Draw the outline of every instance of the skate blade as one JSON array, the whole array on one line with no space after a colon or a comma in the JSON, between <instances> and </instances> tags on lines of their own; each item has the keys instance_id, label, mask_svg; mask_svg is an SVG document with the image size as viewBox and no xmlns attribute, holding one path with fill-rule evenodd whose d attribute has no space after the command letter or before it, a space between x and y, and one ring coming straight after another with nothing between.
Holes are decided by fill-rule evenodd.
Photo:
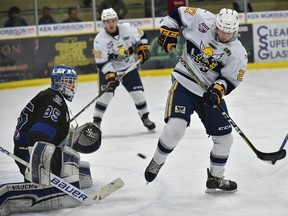
<instances>
[{"instance_id":1,"label":"skate blade","mask_svg":"<svg viewBox=\"0 0 288 216\"><path fill-rule=\"evenodd\" d=\"M210 194L228 194L237 192L237 189L229 191L218 189L209 189L207 188L205 192L205 193Z\"/></svg>"},{"instance_id":2,"label":"skate blade","mask_svg":"<svg viewBox=\"0 0 288 216\"><path fill-rule=\"evenodd\" d=\"M156 128L151 129L147 128L147 130L151 133L156 133Z\"/></svg>"}]
</instances>

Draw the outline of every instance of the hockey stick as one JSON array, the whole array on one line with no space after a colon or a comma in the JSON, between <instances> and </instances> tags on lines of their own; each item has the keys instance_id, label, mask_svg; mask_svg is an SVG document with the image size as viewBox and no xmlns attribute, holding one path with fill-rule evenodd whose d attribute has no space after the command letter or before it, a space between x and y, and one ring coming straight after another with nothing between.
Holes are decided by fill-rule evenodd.
<instances>
[{"instance_id":1,"label":"hockey stick","mask_svg":"<svg viewBox=\"0 0 288 216\"><path fill-rule=\"evenodd\" d=\"M74 120L83 112L91 105L100 97L106 92L110 89L110 86L109 86L106 88L102 91L101 91L99 95L97 96L92 100L82 109L69 121L72 122ZM140 59L138 59L135 63L128 68L119 78L119 80L122 80L125 75L131 71L140 63Z\"/></svg>"},{"instance_id":2,"label":"hockey stick","mask_svg":"<svg viewBox=\"0 0 288 216\"><path fill-rule=\"evenodd\" d=\"M279 149L279 151L283 150L287 142L288 138L288 133L287 133ZM272 162L273 166L276 162L276 159L275 161L273 160Z\"/></svg>"},{"instance_id":3,"label":"hockey stick","mask_svg":"<svg viewBox=\"0 0 288 216\"><path fill-rule=\"evenodd\" d=\"M50 184L58 189L82 203L86 204L87 205L92 205L97 203L101 200L119 189L124 186L124 183L121 178L118 178L113 181L107 185L105 186L100 190L91 195L87 194L80 189L67 182L61 178L57 176L52 173L50 173ZM0 151L5 154L12 158L18 162L25 166L28 166L28 163L15 155L11 153L7 150L0 146Z\"/></svg>"},{"instance_id":4,"label":"hockey stick","mask_svg":"<svg viewBox=\"0 0 288 216\"><path fill-rule=\"evenodd\" d=\"M286 150L282 149L276 152L269 153L265 153L258 150L255 147L237 125L219 104L217 107L221 113L228 121L234 128L246 143L253 151L259 159L266 161L270 161L273 165L273 161L275 162L278 160L283 159L286 155ZM195 74L191 68L183 58L178 53L174 47L173 47L171 51L172 51L174 55L178 58L179 62L185 67L192 77L193 80L205 91L207 91L207 88L205 86Z\"/></svg>"}]
</instances>

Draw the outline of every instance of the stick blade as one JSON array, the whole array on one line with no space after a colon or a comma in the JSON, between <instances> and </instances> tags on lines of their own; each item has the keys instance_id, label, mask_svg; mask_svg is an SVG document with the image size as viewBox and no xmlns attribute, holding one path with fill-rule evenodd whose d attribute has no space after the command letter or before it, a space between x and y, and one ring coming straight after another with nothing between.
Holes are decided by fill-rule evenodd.
<instances>
[{"instance_id":1,"label":"stick blade","mask_svg":"<svg viewBox=\"0 0 288 216\"><path fill-rule=\"evenodd\" d=\"M273 164L275 164L277 160L281 160L281 159L285 158L286 154L286 150L285 149L281 149L283 150L280 150L276 152L269 153L257 152L257 154L258 158L265 161L269 161Z\"/></svg>"},{"instance_id":2,"label":"stick blade","mask_svg":"<svg viewBox=\"0 0 288 216\"><path fill-rule=\"evenodd\" d=\"M112 193L116 191L125 185L122 179L120 178L118 178L113 181L105 186L103 188L92 195L93 203L96 204L100 202L103 199Z\"/></svg>"}]
</instances>

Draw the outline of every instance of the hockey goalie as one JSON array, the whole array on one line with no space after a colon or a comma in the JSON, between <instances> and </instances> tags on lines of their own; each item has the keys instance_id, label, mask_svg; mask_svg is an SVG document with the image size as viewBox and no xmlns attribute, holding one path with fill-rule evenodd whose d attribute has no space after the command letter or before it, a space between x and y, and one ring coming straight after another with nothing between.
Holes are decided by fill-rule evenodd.
<instances>
[{"instance_id":1,"label":"hockey goalie","mask_svg":"<svg viewBox=\"0 0 288 216\"><path fill-rule=\"evenodd\" d=\"M99 127L92 123L87 123L77 128L70 127L70 119L67 105L65 100L72 101L77 85L77 75L73 68L61 65L54 68L51 74L51 87L38 93L26 106L22 111L18 120L14 137L14 154L19 158L27 162L28 167L16 161L20 171L24 178L24 182L14 183L7 183L0 185L0 216L7 215L11 213L33 212L53 210L64 208L76 207L82 203L58 189L50 185L50 177L51 173L61 178L75 187L81 189L91 187L93 183L90 171L90 163L80 160L80 153L91 153L97 151L101 145L101 131ZM68 187L64 189L68 191L72 189Z\"/></svg>"}]
</instances>

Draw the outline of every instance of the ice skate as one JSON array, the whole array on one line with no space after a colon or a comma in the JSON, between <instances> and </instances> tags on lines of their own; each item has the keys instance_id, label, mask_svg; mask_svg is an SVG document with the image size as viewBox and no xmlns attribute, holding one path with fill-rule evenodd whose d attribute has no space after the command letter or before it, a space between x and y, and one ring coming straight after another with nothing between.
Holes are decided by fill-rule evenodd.
<instances>
[{"instance_id":1,"label":"ice skate","mask_svg":"<svg viewBox=\"0 0 288 216\"><path fill-rule=\"evenodd\" d=\"M207 167L207 172L208 178L207 176L206 186L207 188L205 192L208 193L215 193L218 189L218 191L227 192L231 192L229 193L236 192L237 190L237 183L233 181L224 179L224 177L220 178L212 176L208 168Z\"/></svg>"},{"instance_id":2,"label":"ice skate","mask_svg":"<svg viewBox=\"0 0 288 216\"><path fill-rule=\"evenodd\" d=\"M145 178L147 182L147 185L150 181L151 183L156 177L164 163L159 165L154 161L154 160L153 158L147 167L145 171Z\"/></svg>"},{"instance_id":3,"label":"ice skate","mask_svg":"<svg viewBox=\"0 0 288 216\"><path fill-rule=\"evenodd\" d=\"M148 114L150 113L145 113L141 118L142 121L144 126L149 130L151 130L155 129L156 126L154 122L153 122L148 118Z\"/></svg>"}]
</instances>

